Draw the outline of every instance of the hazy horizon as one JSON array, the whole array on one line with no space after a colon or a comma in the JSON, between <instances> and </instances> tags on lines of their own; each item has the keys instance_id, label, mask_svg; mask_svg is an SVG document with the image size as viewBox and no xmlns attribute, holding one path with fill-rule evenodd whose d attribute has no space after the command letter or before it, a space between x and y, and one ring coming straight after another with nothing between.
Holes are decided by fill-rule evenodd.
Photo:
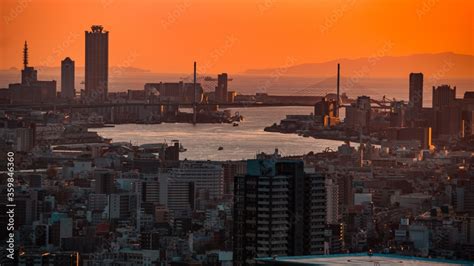
<instances>
[{"instance_id":1,"label":"hazy horizon","mask_svg":"<svg viewBox=\"0 0 474 266\"><path fill-rule=\"evenodd\" d=\"M131 65L124 67L117 65L113 65L109 68L120 68L127 69L132 71L141 72L148 72L162 74L185 74L188 73L183 71L177 72L155 71L152 69L143 68L139 66ZM304 65L317 64L322 64L348 60L357 60L370 58L370 54L366 56L349 57L339 58L335 58L323 61L311 62L305 62L292 65L287 67ZM425 55L437 55L452 54L461 56L474 57L474 54L465 54L457 53L450 51L444 51L446 52L428 53L422 53L393 56L388 55L382 57L407 57ZM272 69L282 67L281 65L275 65L259 68L253 68L250 66L247 68L234 72L236 74L259 75L257 74L249 73L250 71L257 70L261 70ZM29 64L37 69L53 69L61 67L59 60L57 65L44 65L31 63ZM15 66L13 65L9 67L1 68L0 67L0 71L14 71L21 70L23 66ZM77 65L76 63L75 68L78 69L84 69L85 65ZM221 71L214 72L210 72L209 74L218 74L223 72ZM22 47L18 51L23 51ZM192 60L188 65L192 65ZM21 55L20 55L19 59L22 60ZM75 61L73 57L71 59ZM284 72L282 75L286 75Z\"/></svg>"},{"instance_id":2,"label":"hazy horizon","mask_svg":"<svg viewBox=\"0 0 474 266\"><path fill-rule=\"evenodd\" d=\"M234 90L241 94L269 93L275 95L293 95L320 96L330 93L335 93L336 83L336 76L327 76L323 77L313 76L279 76L263 75L231 74L230 78L234 79L229 82L229 90ZM353 99L360 95L367 95L379 100L384 96L401 100L408 100L408 72L407 77L389 78L374 78L368 77L357 79L346 77L341 77L341 93L345 93ZM178 82L187 76L187 82L192 82L192 73L175 73L129 72L125 71L120 75L111 77L109 81L109 92L125 92L129 90L143 90L145 83L158 82ZM473 90L474 78L448 78L444 77L438 80L427 77L425 81L423 102L425 107L431 106L432 94L431 86L446 84L457 87L457 97L462 99L464 92ZM0 88L7 87L8 83L20 81L20 71L9 71L8 75L0 70ZM57 80L57 88L60 88L60 72L58 68L56 71L39 71L39 78L43 80ZM199 81L207 93L215 90L216 81L205 82L200 77ZM78 72L76 76L76 92L85 87L81 82L84 78L84 72Z\"/></svg>"}]
</instances>

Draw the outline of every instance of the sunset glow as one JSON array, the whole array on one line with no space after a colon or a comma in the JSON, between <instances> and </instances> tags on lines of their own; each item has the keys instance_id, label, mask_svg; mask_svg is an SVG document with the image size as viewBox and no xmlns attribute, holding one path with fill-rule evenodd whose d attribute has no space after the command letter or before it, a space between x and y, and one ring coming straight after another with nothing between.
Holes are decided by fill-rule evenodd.
<instances>
[{"instance_id":1,"label":"sunset glow","mask_svg":"<svg viewBox=\"0 0 474 266\"><path fill-rule=\"evenodd\" d=\"M294 59L294 64L312 63L341 58L354 58L370 56L387 41L394 45L387 55L408 55L418 53L454 52L461 54L474 54L472 35L474 2L467 0L444 1L438 0L397 1L393 0L336 0L300 1L280 0L202 1L180 0L153 1L149 0L134 1L130 0L70 1L48 0L3 0L0 4L1 21L0 26L0 70L12 67L20 68L23 41L28 40L30 47L30 62L34 65L58 66L64 57L69 56L80 66L84 66L84 31L94 24L103 25L110 33L110 66L123 65L147 69L157 72L189 72L194 59L199 62L203 72L216 73L220 71L239 72L254 68L276 67L287 64L288 58Z\"/></svg>"}]
</instances>

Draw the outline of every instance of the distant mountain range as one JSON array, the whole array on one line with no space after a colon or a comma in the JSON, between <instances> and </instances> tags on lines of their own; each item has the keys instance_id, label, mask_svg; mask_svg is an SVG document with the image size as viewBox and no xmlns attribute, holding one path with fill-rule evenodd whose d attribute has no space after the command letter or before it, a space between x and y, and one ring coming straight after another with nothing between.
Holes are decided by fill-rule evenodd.
<instances>
[{"instance_id":1,"label":"distant mountain range","mask_svg":"<svg viewBox=\"0 0 474 266\"><path fill-rule=\"evenodd\" d=\"M341 63L341 76L362 78L407 77L410 72L423 72L426 78L436 79L451 78L470 78L474 77L474 56L447 52L446 53L430 54L419 54L404 56L396 56L366 57L354 59L341 59L318 63L313 63L301 64L288 67L260 69L250 69L244 72L244 74L264 75L269 75L308 76L318 76L320 77L335 76L337 72L337 63Z\"/></svg>"},{"instance_id":2,"label":"distant mountain range","mask_svg":"<svg viewBox=\"0 0 474 266\"><path fill-rule=\"evenodd\" d=\"M109 72L112 71L121 71L129 73L148 73L151 71L150 70L133 67L126 67L112 66L110 67L109 68ZM41 72L45 72L48 73L50 72L55 73L60 72L61 68L58 66L54 67L46 66L37 66L33 65L33 67ZM0 72L18 72L21 70L15 67L12 67L8 69L0 69ZM75 71L78 73L83 73L84 71L84 67L82 66L78 66L80 67L75 67Z\"/></svg>"}]
</instances>

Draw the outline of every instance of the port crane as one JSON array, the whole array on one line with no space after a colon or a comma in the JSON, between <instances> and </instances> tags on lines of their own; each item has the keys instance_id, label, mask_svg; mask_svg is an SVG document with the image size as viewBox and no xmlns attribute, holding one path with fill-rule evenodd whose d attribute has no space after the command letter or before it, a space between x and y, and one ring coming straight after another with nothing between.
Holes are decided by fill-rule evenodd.
<instances>
[{"instance_id":1,"label":"port crane","mask_svg":"<svg viewBox=\"0 0 474 266\"><path fill-rule=\"evenodd\" d=\"M216 78L214 78L210 76L202 76L197 78L199 80L210 81L214 82L219 80ZM180 80L185 81L187 81L191 78L187 76L183 77L180 77ZM228 81L232 81L234 79L232 78L228 78Z\"/></svg>"},{"instance_id":2,"label":"port crane","mask_svg":"<svg viewBox=\"0 0 474 266\"><path fill-rule=\"evenodd\" d=\"M396 102L396 100L394 97L393 100L388 99L385 95L384 95L381 101L379 100L371 99L371 103L376 105L371 107L373 108L384 109L391 109L394 102Z\"/></svg>"}]
</instances>

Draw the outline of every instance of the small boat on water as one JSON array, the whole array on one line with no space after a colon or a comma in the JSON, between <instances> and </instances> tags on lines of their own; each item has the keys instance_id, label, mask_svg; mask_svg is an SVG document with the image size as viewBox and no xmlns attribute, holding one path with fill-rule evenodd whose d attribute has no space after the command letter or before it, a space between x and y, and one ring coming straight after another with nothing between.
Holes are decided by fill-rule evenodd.
<instances>
[{"instance_id":1,"label":"small boat on water","mask_svg":"<svg viewBox=\"0 0 474 266\"><path fill-rule=\"evenodd\" d=\"M239 126L239 124L235 122L233 124L234 128L235 127Z\"/></svg>"},{"instance_id":2,"label":"small boat on water","mask_svg":"<svg viewBox=\"0 0 474 266\"><path fill-rule=\"evenodd\" d=\"M219 151L224 149L223 148L221 145L218 149Z\"/></svg>"}]
</instances>

